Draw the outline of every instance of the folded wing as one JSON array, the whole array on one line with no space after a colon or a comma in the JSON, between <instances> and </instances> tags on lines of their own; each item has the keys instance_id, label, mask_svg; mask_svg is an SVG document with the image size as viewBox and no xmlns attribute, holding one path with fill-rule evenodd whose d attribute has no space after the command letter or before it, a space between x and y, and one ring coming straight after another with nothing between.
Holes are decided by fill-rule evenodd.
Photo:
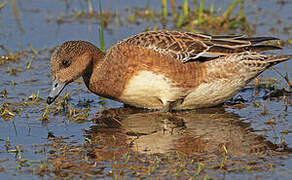
<instances>
[{"instance_id":1,"label":"folded wing","mask_svg":"<svg viewBox=\"0 0 292 180\"><path fill-rule=\"evenodd\" d=\"M150 31L141 33L126 39L119 43L127 43L133 45L141 46L146 48L151 49L160 53L168 55L180 60L184 63L192 60L200 60L200 58L206 59L210 58L249 51L254 52L258 52L268 50L282 49L280 47L272 45L264 45L259 43L266 41L275 40L279 39L272 37L246 37L242 35L218 36L213 36L206 34L183 32L161 30L159 31Z\"/></svg>"}]
</instances>

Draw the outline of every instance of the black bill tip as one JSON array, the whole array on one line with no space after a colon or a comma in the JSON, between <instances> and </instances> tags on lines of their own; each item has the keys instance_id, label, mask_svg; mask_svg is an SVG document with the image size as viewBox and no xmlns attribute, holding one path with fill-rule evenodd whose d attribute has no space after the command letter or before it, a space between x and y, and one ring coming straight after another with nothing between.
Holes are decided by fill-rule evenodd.
<instances>
[{"instance_id":1,"label":"black bill tip","mask_svg":"<svg viewBox=\"0 0 292 180\"><path fill-rule=\"evenodd\" d=\"M54 102L55 100L59 95L66 85L66 83L64 83L56 79L55 79L52 84L52 88L49 95L47 99L47 104L50 104Z\"/></svg>"},{"instance_id":2,"label":"black bill tip","mask_svg":"<svg viewBox=\"0 0 292 180\"><path fill-rule=\"evenodd\" d=\"M47 99L47 104L49 104L49 105L54 102L55 98L49 97Z\"/></svg>"}]
</instances>

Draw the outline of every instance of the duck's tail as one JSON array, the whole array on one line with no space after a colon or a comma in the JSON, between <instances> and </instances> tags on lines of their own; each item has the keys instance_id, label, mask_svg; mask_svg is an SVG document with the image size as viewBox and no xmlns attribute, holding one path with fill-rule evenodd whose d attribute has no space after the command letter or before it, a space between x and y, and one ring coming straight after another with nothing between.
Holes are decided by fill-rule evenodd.
<instances>
[{"instance_id":1,"label":"duck's tail","mask_svg":"<svg viewBox=\"0 0 292 180\"><path fill-rule=\"evenodd\" d=\"M279 63L286 61L290 59L292 59L292 55L279 55L275 56L269 56L267 60L265 61L269 63L270 63L270 67Z\"/></svg>"}]
</instances>

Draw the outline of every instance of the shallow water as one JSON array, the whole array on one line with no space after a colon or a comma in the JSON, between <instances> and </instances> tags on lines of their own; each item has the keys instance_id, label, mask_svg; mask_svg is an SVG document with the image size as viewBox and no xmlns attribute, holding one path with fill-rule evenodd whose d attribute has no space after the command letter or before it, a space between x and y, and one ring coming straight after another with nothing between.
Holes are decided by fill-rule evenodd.
<instances>
[{"instance_id":1,"label":"shallow water","mask_svg":"<svg viewBox=\"0 0 292 180\"><path fill-rule=\"evenodd\" d=\"M229 179L258 178L275 179L290 178L292 171L292 158L289 153L292 142L292 123L291 96L263 99L268 90L264 88L257 90L252 86L239 94L247 100L246 105L239 108L233 106L171 115L161 115L153 113L132 113L122 110L113 115L95 115L105 108L119 108L122 104L109 100L103 100L90 93L82 83L71 83L62 94L69 91L71 98L68 105L81 110L89 105L89 114L88 121L77 122L68 117L68 109L56 115L49 113L47 120L41 119L46 107L57 108L56 104L48 107L45 102L51 86L49 63L50 49L68 40L85 40L99 45L98 31L100 27L97 18L71 18L80 11L87 11L88 7L86 1L72 1L56 0L47 1L27 0L10 0L0 11L0 23L1 55L5 55L9 52L25 51L17 62L6 62L0 65L0 91L7 89L7 98L0 98L1 107L6 102L22 103L24 99L28 104L24 106L8 105L16 116L9 119L0 118L0 178L19 179L28 179L71 177L75 178L82 177L119 177L123 178L148 176L159 178L187 177L196 176L198 162L204 163L204 170L197 176ZM105 30L105 43L107 48L119 40L142 31L155 27L162 28L162 22L139 18L137 23L128 23L127 19L135 8L149 6L149 9L159 12L161 7L157 0L141 1L123 0L125 1L102 1L102 9L120 15L110 20ZM250 23L256 23L256 30L253 35L274 36L286 41L291 37L291 13L292 3L288 2L284 5L277 1L269 0L267 1L246 1L245 12ZM285 80L272 70L268 70L259 77L264 78L277 78L277 88L287 87ZM279 53L292 54L291 44L284 44L283 50ZM215 8L225 9L231 1L226 0L219 4L215 4ZM36 102L26 99L33 93L39 93L40 100ZM288 75L292 77L292 61L286 63ZM215 167L227 157L225 169ZM8 73L12 68L21 69L15 76ZM285 64L276 65L280 72L285 73ZM256 161L254 169L244 163ZM166 24L166 28L174 28L171 20ZM76 152L76 148L81 152L70 156L65 152ZM98 3L93 1L94 9L98 12ZM40 53L36 56L31 50L30 46ZM206 1L207 8L215 1ZM48 133L53 134L56 138L48 138ZM224 157L224 147L228 149L228 153ZM32 57L31 67L26 69ZM117 123L112 119L118 119L122 124ZM17 153L18 144L22 152ZM63 167L70 162L74 165ZM241 34L240 29L234 31ZM176 4L182 4L181 0ZM156 170L152 170L155 164ZM83 163L84 169L80 168Z\"/></svg>"}]
</instances>

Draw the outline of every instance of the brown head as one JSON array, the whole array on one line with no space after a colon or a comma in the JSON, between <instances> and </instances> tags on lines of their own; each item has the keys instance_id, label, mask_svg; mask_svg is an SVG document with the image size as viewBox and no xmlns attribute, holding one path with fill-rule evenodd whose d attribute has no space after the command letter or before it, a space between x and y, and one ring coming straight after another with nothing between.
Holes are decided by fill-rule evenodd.
<instances>
[{"instance_id":1,"label":"brown head","mask_svg":"<svg viewBox=\"0 0 292 180\"><path fill-rule=\"evenodd\" d=\"M72 82L84 74L95 59L100 61L104 58L104 53L91 43L83 41L68 41L57 47L54 51L51 57L50 65L51 69L53 82L51 91L47 99L47 103L50 104L56 99L66 85Z\"/></svg>"}]
</instances>

